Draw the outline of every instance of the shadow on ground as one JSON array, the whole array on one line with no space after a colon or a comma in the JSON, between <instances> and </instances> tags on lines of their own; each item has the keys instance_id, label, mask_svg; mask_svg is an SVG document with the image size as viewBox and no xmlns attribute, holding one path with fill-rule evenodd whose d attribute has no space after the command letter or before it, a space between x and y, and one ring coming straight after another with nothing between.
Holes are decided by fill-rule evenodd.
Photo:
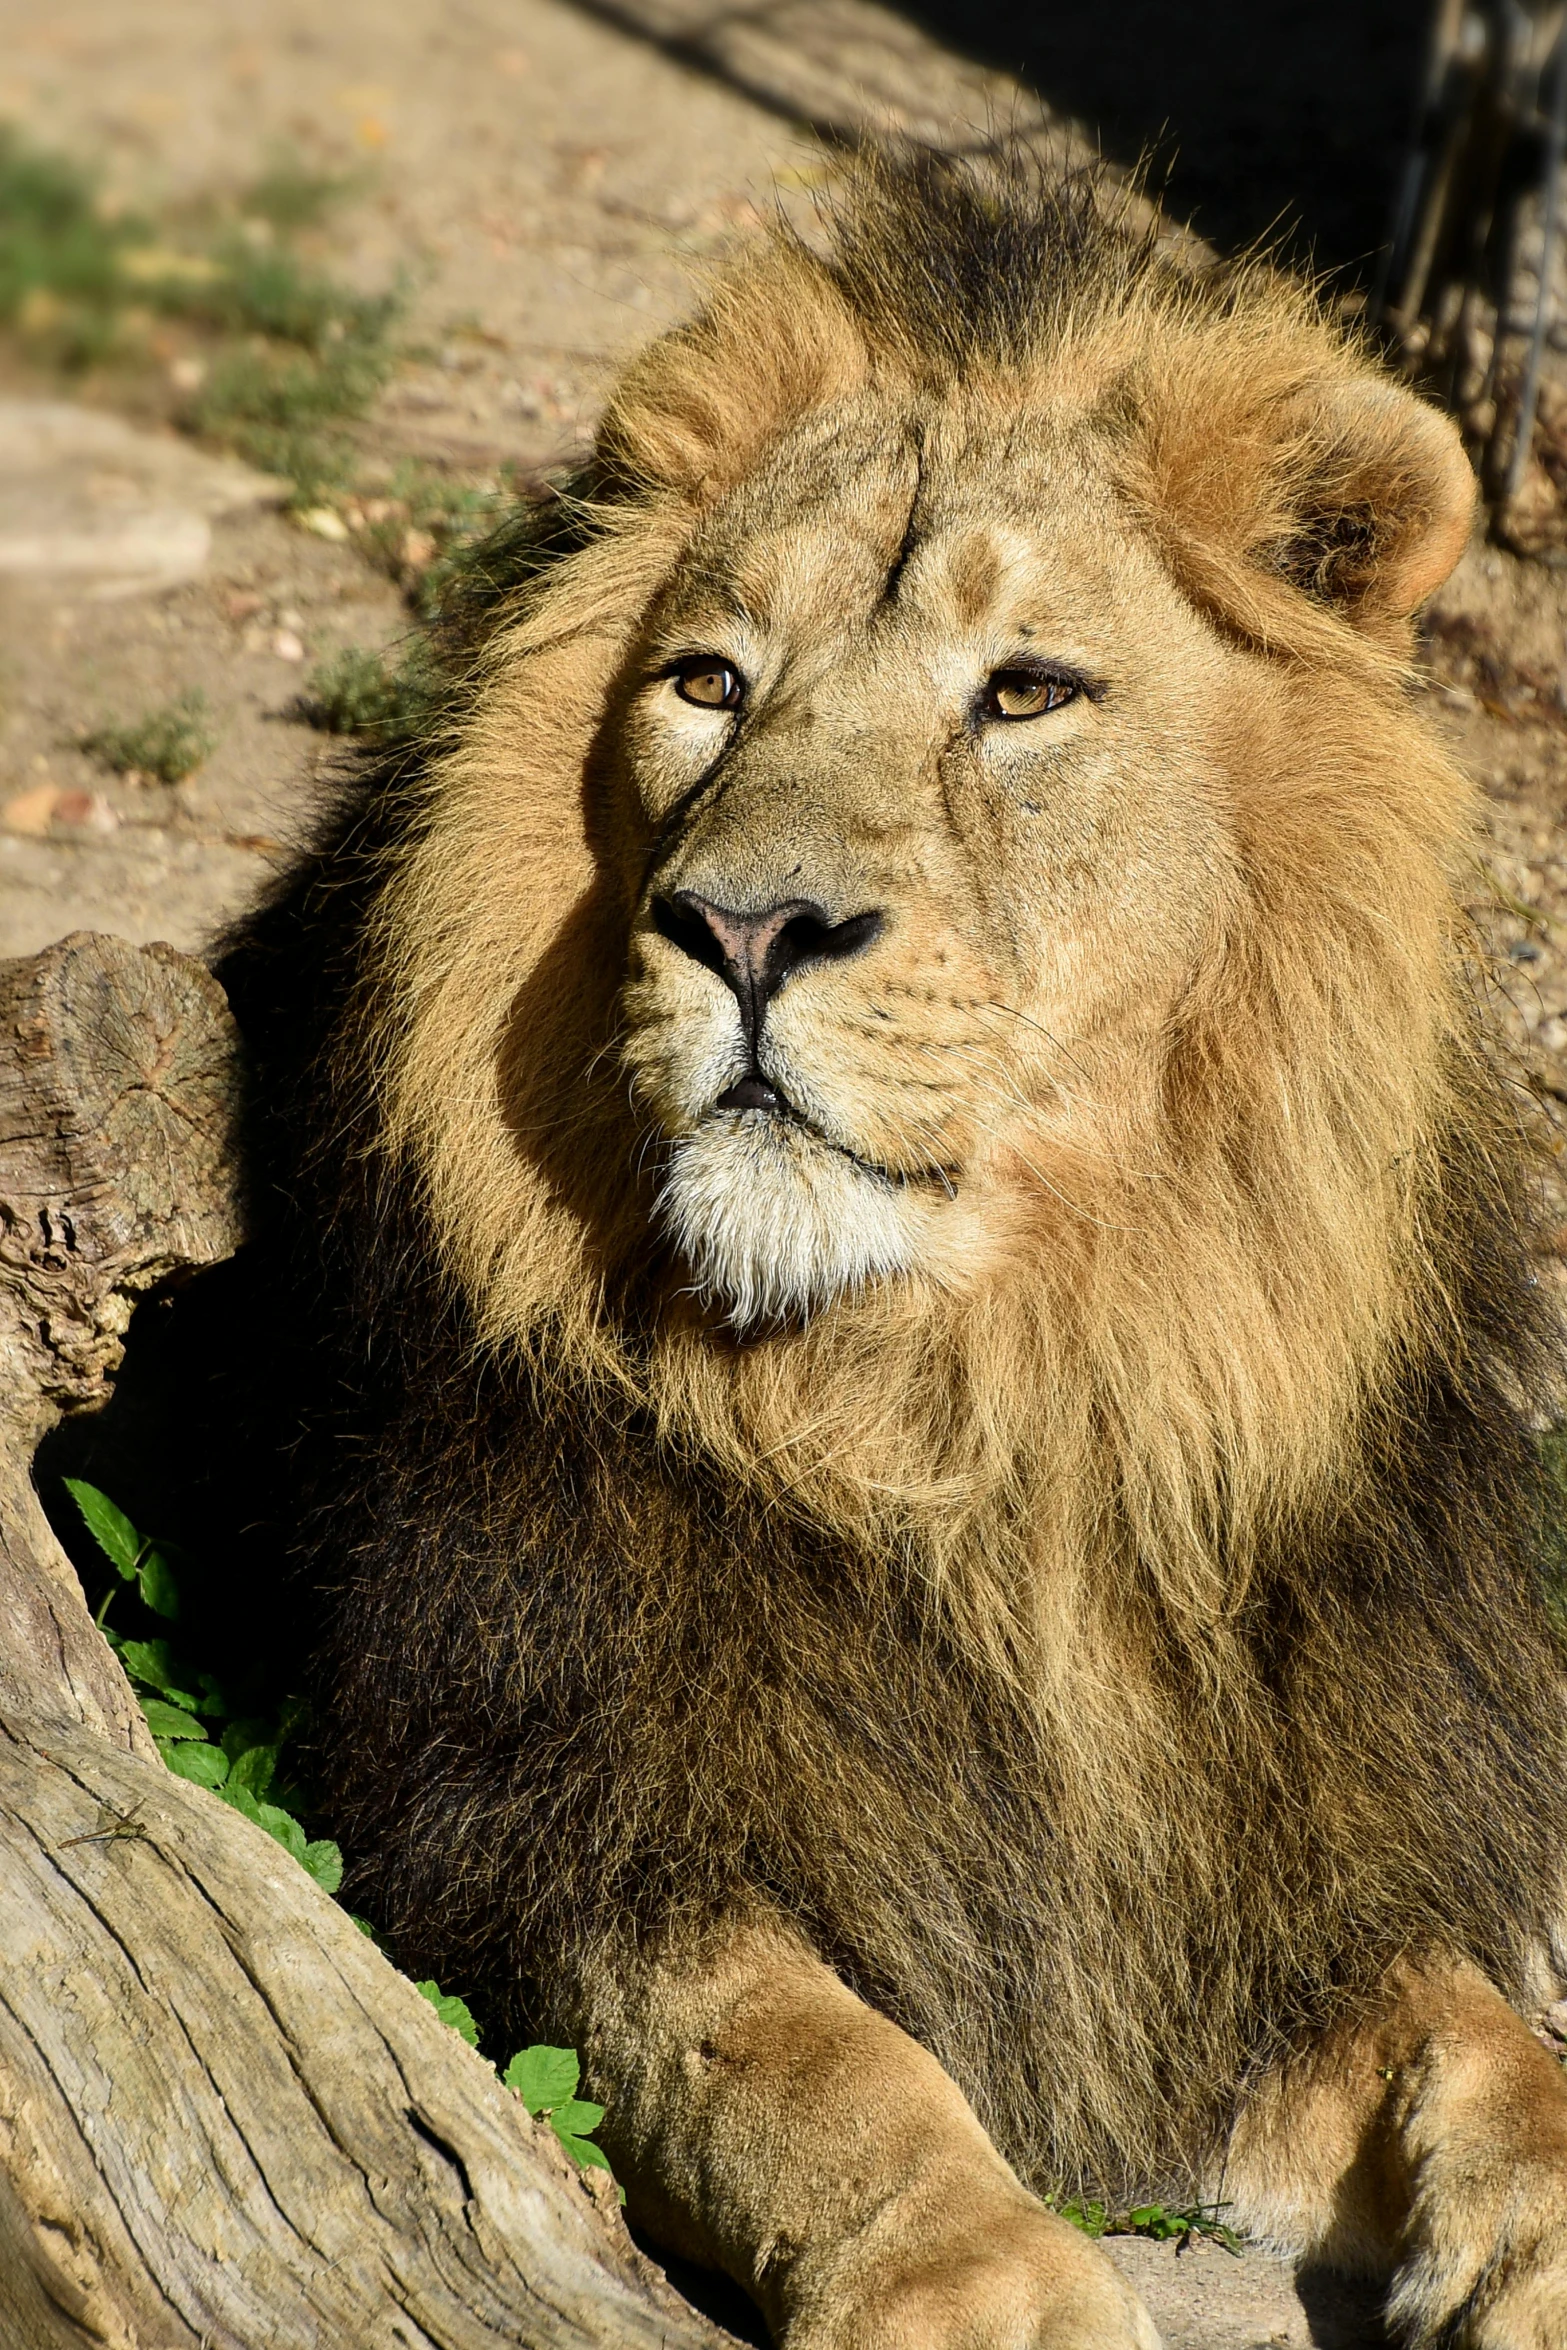
<instances>
[{"instance_id":1,"label":"shadow on ground","mask_svg":"<svg viewBox=\"0 0 1567 2350\"><path fill-rule=\"evenodd\" d=\"M1122 169L1146 159L1171 211L1224 252L1264 242L1349 284L1368 281L1387 230L1424 64L1431 0L1280 0L1268 9L1240 0L1101 0L1043 9L1030 0L991 0L978 8L958 0L787 0L776 8L736 0L577 0L579 6L791 117L841 139L893 119L922 139L963 147L985 124L1031 137L1038 126L1028 93Z\"/></svg>"},{"instance_id":2,"label":"shadow on ground","mask_svg":"<svg viewBox=\"0 0 1567 2350\"><path fill-rule=\"evenodd\" d=\"M1095 0L1093 5L1046 8L1015 0L979 7L935 0L900 11L944 43L1016 75L1098 137L1107 155L1124 164L1151 147L1164 158L1170 207L1223 250L1235 250L1284 226L1296 255L1312 251L1319 265L1361 276L1386 232L1401 151L1408 136L1430 12L1429 0L1278 0L1266 9L1244 0Z\"/></svg>"}]
</instances>

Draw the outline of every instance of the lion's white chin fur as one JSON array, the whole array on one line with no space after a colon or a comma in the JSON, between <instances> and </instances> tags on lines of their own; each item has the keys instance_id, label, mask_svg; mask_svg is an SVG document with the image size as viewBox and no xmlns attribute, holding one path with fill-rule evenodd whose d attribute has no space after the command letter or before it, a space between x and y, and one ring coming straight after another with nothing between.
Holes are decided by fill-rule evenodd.
<instances>
[{"instance_id":1,"label":"lion's white chin fur","mask_svg":"<svg viewBox=\"0 0 1567 2350\"><path fill-rule=\"evenodd\" d=\"M771 1115L747 1112L711 1120L673 1145L658 1200L658 1218L704 1299L723 1307L736 1329L812 1317L846 1292L914 1268L919 1220L901 1188L803 1129Z\"/></svg>"}]
</instances>

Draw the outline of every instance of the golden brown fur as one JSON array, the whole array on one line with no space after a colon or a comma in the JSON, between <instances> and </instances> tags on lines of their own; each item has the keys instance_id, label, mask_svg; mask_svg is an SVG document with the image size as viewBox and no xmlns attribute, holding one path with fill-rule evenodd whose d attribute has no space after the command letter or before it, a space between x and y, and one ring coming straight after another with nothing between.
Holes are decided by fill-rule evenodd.
<instances>
[{"instance_id":1,"label":"golden brown fur","mask_svg":"<svg viewBox=\"0 0 1567 2350\"><path fill-rule=\"evenodd\" d=\"M327 1042L261 1041L317 1143L287 1184L330 1240L359 1468L328 1481L318 1542L343 1584L335 1682L347 1840L398 1944L532 2027L578 2033L621 2117L617 2151L651 2224L735 2270L799 2343L880 2341L837 2255L763 2253L742 2174L824 2212L833 2200L778 2091L744 2126L691 2087L721 2007L767 2018L778 1933L838 2013L821 1961L942 2061L1028 2185L1211 2188L1270 2068L1375 2014L1401 1961L1474 1966L1515 1992L1549 1932L1564 1815L1558 1664L1534 1580L1528 1418L1546 1373L1512 1207L1513 1133L1475 1031L1458 898L1470 796L1409 696L1410 617L1463 544L1471 493L1454 435L1262 265L1191 281L1074 190L917 167L867 175L822 254L778 238L628 371L560 555L498 574L444 736L354 813L302 900ZM733 999L679 938L681 891L724 906L808 899L828 926L877 910L871 946L793 975L768 1008L762 1070L795 1107L788 1123L711 1106L747 1063ZM1536 2331L1511 2333L1455 2266L1399 2289L1411 2341L1567 2341L1567 2286L1549 2246L1535 2257ZM1082 681L1054 715L1008 731L973 714L979 684L1035 646ZM1018 2338L1041 2217L1014 2180L998 2194L995 2341ZM1257 2209L1298 2238L1397 2270L1400 2220L1351 2240L1258 2160ZM733 722L677 706L670 664L711 651L755 680ZM1042 2342L1149 2340L1100 2277ZM955 2342L950 2262L884 2338ZM1078 2273L1048 2223L1039 2274Z\"/></svg>"}]
</instances>

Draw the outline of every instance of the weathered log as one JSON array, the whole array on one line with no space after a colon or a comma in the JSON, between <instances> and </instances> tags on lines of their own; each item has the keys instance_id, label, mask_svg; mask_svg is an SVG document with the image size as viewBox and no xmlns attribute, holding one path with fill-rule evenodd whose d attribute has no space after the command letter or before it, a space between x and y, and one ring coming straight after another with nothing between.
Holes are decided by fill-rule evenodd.
<instances>
[{"instance_id":1,"label":"weathered log","mask_svg":"<svg viewBox=\"0 0 1567 2350\"><path fill-rule=\"evenodd\" d=\"M102 1401L137 1295L184 1269L200 1267L231 1253L240 1235L236 1174L237 1042L226 1002L210 974L164 945L138 950L117 939L77 934L30 960L0 965L0 1662L0 1714L21 1708L78 1721L136 1752L156 1754L124 1675L86 1613L77 1580L40 1511L29 1474L33 1452L62 1412Z\"/></svg>"},{"instance_id":2,"label":"weathered log","mask_svg":"<svg viewBox=\"0 0 1567 2350\"><path fill-rule=\"evenodd\" d=\"M30 1457L59 1414L102 1398L135 1297L155 1284L229 1254L241 1230L235 1149L239 1054L226 1002L208 972L170 949L80 933L29 962L0 966L0 1905L0 2342L6 2350L393 2350L499 2350L499 2345L665 2345L667 2350L717 2350L728 2339L689 2309L629 2242L602 2174L584 2175L284 1849L215 1797L166 1771L30 1487Z\"/></svg>"}]
</instances>

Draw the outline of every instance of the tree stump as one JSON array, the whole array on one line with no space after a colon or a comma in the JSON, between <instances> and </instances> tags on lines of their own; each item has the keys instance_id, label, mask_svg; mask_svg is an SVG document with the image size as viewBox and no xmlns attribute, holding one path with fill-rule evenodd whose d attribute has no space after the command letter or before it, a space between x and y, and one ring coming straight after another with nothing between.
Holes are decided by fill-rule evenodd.
<instances>
[{"instance_id":1,"label":"tree stump","mask_svg":"<svg viewBox=\"0 0 1567 2350\"><path fill-rule=\"evenodd\" d=\"M226 1805L166 1770L32 1491L30 1459L59 1414L102 1400L137 1295L232 1252L242 1232L236 1139L240 1056L229 1008L210 973L168 947L79 933L31 960L0 966L0 2092L0 2343L13 2350L455 2350L640 2344L718 2350L730 2339L687 2307L629 2241L603 2174L585 2175L281 1846Z\"/></svg>"}]
</instances>

